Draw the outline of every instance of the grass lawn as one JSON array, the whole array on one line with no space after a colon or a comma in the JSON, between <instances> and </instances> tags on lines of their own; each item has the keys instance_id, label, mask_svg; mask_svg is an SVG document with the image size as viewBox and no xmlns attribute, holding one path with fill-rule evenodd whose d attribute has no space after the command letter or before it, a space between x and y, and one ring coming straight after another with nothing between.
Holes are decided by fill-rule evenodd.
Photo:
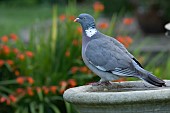
<instances>
[{"instance_id":1,"label":"grass lawn","mask_svg":"<svg viewBox=\"0 0 170 113\"><path fill-rule=\"evenodd\" d=\"M50 19L52 14L51 11L52 11L50 6L45 6L29 7L6 7L0 6L0 36L5 35L11 33L16 33L21 29L27 26L29 26L41 21L45 20Z\"/></svg>"}]
</instances>

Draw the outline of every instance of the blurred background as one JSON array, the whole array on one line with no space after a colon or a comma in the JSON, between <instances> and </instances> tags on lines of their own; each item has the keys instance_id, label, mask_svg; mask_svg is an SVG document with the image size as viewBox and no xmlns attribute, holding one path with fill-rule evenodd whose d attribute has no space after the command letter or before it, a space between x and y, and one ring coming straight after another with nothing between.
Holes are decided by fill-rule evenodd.
<instances>
[{"instance_id":1,"label":"blurred background","mask_svg":"<svg viewBox=\"0 0 170 113\"><path fill-rule=\"evenodd\" d=\"M170 79L170 59L169 55L170 47L169 43L170 39L170 36L166 35L168 31L163 27L170 21L170 0L86 0L10 0L0 0L0 112L3 113L77 113L76 108L63 100L62 95L66 89L77 86L84 85L89 83L98 81L99 77L92 73L84 64L81 57L81 38L82 30L79 24L72 21L81 13L88 13L94 16L97 28L103 33L112 36L125 45L125 46L139 61L145 68L161 79ZM122 78L115 81L119 82L129 80L139 80L132 78Z\"/></svg>"}]
</instances>

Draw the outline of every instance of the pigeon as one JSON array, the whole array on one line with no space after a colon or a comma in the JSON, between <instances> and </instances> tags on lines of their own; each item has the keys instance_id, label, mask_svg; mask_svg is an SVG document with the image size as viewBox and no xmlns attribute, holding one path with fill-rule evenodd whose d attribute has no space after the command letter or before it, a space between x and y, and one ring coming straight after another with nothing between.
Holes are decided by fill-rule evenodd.
<instances>
[{"instance_id":1,"label":"pigeon","mask_svg":"<svg viewBox=\"0 0 170 113\"><path fill-rule=\"evenodd\" d=\"M161 87L166 85L164 81L160 79L155 76L150 72L144 69L142 66L132 54L128 52L128 51L124 46L123 44L122 44L114 38L106 35L97 30L95 22L95 20L91 15L84 13L82 13L73 21L81 24L83 32L82 33L82 58L86 66L93 72L101 78L100 81L96 82L97 83L92 83L92 85L107 85L111 84L110 81L116 80L122 77L135 77L143 80L155 86Z\"/></svg>"}]
</instances>

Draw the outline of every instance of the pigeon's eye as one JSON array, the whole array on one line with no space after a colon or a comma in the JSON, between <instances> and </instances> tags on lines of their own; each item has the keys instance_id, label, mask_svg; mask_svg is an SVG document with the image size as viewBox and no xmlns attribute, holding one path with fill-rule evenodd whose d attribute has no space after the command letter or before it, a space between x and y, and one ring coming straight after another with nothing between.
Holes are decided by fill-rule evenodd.
<instances>
[{"instance_id":1,"label":"pigeon's eye","mask_svg":"<svg viewBox=\"0 0 170 113\"><path fill-rule=\"evenodd\" d=\"M87 17L83 17L83 20L87 19L85 18Z\"/></svg>"}]
</instances>

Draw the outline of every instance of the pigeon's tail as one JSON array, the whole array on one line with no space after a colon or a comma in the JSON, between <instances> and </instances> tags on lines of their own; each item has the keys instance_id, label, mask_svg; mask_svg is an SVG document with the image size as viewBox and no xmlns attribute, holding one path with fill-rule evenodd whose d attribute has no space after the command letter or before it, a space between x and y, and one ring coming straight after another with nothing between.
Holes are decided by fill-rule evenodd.
<instances>
[{"instance_id":1,"label":"pigeon's tail","mask_svg":"<svg viewBox=\"0 0 170 113\"><path fill-rule=\"evenodd\" d=\"M149 73L145 76L141 78L143 79L149 83L151 84L159 87L166 86L165 82L162 80L154 76L153 74Z\"/></svg>"},{"instance_id":2,"label":"pigeon's tail","mask_svg":"<svg viewBox=\"0 0 170 113\"><path fill-rule=\"evenodd\" d=\"M159 87L166 86L165 81L162 80L158 78L151 73L145 70L139 66L138 67L138 63L137 65L134 61L133 64L138 74L139 74L138 77L142 79L151 84Z\"/></svg>"}]
</instances>

